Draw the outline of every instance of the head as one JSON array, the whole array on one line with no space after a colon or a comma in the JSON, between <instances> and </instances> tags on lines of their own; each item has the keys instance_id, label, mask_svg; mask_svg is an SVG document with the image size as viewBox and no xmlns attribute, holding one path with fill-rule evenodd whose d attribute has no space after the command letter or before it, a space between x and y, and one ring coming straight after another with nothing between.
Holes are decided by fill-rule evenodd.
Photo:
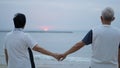
<instances>
[{"instance_id":1,"label":"head","mask_svg":"<svg viewBox=\"0 0 120 68\"><path fill-rule=\"evenodd\" d=\"M108 7L106 8L102 11L101 18L102 24L106 24L110 25L111 23L115 18L114 16L114 12L112 8Z\"/></svg>"},{"instance_id":2,"label":"head","mask_svg":"<svg viewBox=\"0 0 120 68\"><path fill-rule=\"evenodd\" d=\"M26 19L25 15L21 13L17 13L17 15L16 13L13 19L15 28L24 28L26 23Z\"/></svg>"}]
</instances>

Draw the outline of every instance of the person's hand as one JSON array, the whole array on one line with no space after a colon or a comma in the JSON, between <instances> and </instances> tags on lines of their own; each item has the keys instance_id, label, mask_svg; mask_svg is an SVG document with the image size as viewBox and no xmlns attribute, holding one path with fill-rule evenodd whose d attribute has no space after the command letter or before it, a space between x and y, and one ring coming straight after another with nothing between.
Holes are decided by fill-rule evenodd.
<instances>
[{"instance_id":1,"label":"person's hand","mask_svg":"<svg viewBox=\"0 0 120 68\"><path fill-rule=\"evenodd\" d=\"M52 56L55 58L55 59L59 61L60 57L61 58L60 54L55 53L54 52Z\"/></svg>"},{"instance_id":2,"label":"person's hand","mask_svg":"<svg viewBox=\"0 0 120 68\"><path fill-rule=\"evenodd\" d=\"M66 57L68 55L63 54L59 54L58 59L58 61L63 61Z\"/></svg>"},{"instance_id":3,"label":"person's hand","mask_svg":"<svg viewBox=\"0 0 120 68\"><path fill-rule=\"evenodd\" d=\"M63 61L66 57L66 55L64 54L59 54L55 53L54 52L53 57L59 61Z\"/></svg>"},{"instance_id":4,"label":"person's hand","mask_svg":"<svg viewBox=\"0 0 120 68\"><path fill-rule=\"evenodd\" d=\"M62 54L58 54L57 57L58 62L59 61L63 61L66 57L68 55Z\"/></svg>"}]
</instances>

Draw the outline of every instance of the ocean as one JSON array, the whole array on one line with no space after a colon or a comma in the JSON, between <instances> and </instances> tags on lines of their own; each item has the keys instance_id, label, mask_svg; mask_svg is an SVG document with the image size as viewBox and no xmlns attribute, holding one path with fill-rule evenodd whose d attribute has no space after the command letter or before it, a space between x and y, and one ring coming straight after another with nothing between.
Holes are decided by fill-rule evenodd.
<instances>
[{"instance_id":1,"label":"ocean","mask_svg":"<svg viewBox=\"0 0 120 68\"><path fill-rule=\"evenodd\" d=\"M76 43L79 41L81 41L84 37L88 31L50 31L46 32L42 31L25 31L25 32L30 34L31 35L33 39L37 41L39 45L40 46L52 52L60 54L63 53L69 49ZM92 51L91 50L91 46L89 45L87 45L85 46L79 50L74 53L70 54L64 61L73 62L79 62L83 61L88 62L90 61ZM4 36L5 38L6 33L8 33L8 31L0 31L0 64L5 64L4 55L3 45L4 41ZM41 60L47 60L45 61L51 60L55 60L55 59L49 56L44 55L40 53L33 51L36 62L38 63L37 59L38 61L38 59Z\"/></svg>"}]
</instances>

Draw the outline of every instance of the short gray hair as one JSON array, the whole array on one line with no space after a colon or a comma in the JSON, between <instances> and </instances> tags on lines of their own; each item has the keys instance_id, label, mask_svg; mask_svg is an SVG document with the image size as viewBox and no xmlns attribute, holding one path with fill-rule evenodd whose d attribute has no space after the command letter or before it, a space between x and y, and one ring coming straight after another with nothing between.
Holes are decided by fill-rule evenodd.
<instances>
[{"instance_id":1,"label":"short gray hair","mask_svg":"<svg viewBox=\"0 0 120 68\"><path fill-rule=\"evenodd\" d=\"M114 17L114 10L112 8L109 7L105 8L102 12L102 17L106 20L112 20Z\"/></svg>"}]
</instances>

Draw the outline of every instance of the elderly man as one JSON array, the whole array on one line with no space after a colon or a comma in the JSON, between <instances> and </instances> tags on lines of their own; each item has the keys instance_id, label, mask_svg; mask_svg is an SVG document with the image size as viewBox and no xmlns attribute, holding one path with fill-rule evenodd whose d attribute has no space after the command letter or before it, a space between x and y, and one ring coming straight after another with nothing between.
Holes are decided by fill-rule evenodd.
<instances>
[{"instance_id":1,"label":"elderly man","mask_svg":"<svg viewBox=\"0 0 120 68\"><path fill-rule=\"evenodd\" d=\"M5 52L6 60L8 67L9 68L32 68L30 63L33 63L31 62L30 61L28 50L29 50L29 51L31 55L31 49L38 52L42 53L46 55L53 56L51 57L57 58L58 55L55 54L46 50L38 45L38 43L30 37L31 36L23 32L23 30L25 26L26 22L26 18L24 14L20 13L17 13L13 19L15 28L14 29L14 30L7 34L5 40L5 44L4 48Z\"/></svg>"},{"instance_id":2,"label":"elderly man","mask_svg":"<svg viewBox=\"0 0 120 68\"><path fill-rule=\"evenodd\" d=\"M92 51L93 51L92 53L91 66L89 67L94 68L118 68L118 52L120 40L120 33L119 29L112 26L111 24L114 19L115 19L114 16L114 12L112 8L108 7L103 10L100 19L101 17L101 21L102 25L98 27L91 29L87 34L82 40L83 41L81 41L77 43L70 49L63 54L62 53L60 57L59 55L59 60L63 60L66 56L78 50L84 46L90 44L92 44Z\"/></svg>"}]
</instances>

